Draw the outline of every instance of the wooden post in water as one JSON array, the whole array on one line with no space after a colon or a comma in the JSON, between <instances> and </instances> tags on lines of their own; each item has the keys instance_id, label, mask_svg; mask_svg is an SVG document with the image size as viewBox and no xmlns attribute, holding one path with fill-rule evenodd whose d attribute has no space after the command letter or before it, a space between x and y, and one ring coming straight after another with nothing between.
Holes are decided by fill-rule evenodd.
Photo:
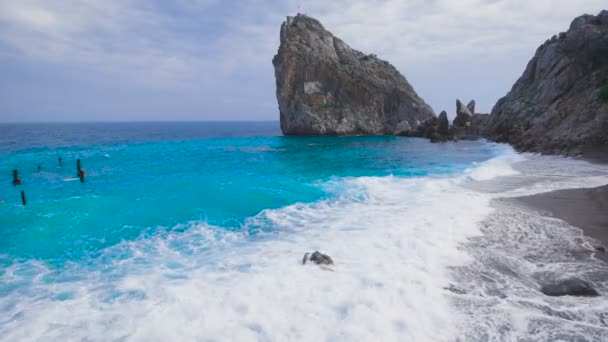
<instances>
[{"instance_id":1,"label":"wooden post in water","mask_svg":"<svg viewBox=\"0 0 608 342\"><path fill-rule=\"evenodd\" d=\"M21 197L22 203L25 207L26 204L26 200L25 193L24 191L21 191Z\"/></svg>"},{"instance_id":2,"label":"wooden post in water","mask_svg":"<svg viewBox=\"0 0 608 342\"><path fill-rule=\"evenodd\" d=\"M16 170L13 170L13 180L12 182L14 186L19 185L21 185L21 180L19 178L18 174L18 170L14 169Z\"/></svg>"},{"instance_id":3,"label":"wooden post in water","mask_svg":"<svg viewBox=\"0 0 608 342\"><path fill-rule=\"evenodd\" d=\"M85 176L85 172L81 167L81 163L80 159L77 159L77 174L80 179L80 180L83 184Z\"/></svg>"}]
</instances>

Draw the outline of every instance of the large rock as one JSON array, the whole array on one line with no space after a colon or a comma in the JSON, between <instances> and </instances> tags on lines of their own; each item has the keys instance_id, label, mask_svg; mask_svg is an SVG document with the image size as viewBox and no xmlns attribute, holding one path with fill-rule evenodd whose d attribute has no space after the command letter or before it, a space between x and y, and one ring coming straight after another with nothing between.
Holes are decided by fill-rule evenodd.
<instances>
[{"instance_id":1,"label":"large rock","mask_svg":"<svg viewBox=\"0 0 608 342\"><path fill-rule=\"evenodd\" d=\"M418 126L414 136L430 139L431 142L445 142L453 139L452 129L450 127L446 111L442 111L438 117L432 116L425 120Z\"/></svg>"},{"instance_id":2,"label":"large rock","mask_svg":"<svg viewBox=\"0 0 608 342\"><path fill-rule=\"evenodd\" d=\"M546 285L542 286L541 291L545 294L549 296L564 296L568 295L573 296L599 296L599 293L588 283L578 278L570 278L561 281Z\"/></svg>"},{"instance_id":3,"label":"large rock","mask_svg":"<svg viewBox=\"0 0 608 342\"><path fill-rule=\"evenodd\" d=\"M488 137L497 141L510 143L520 150L553 153L577 154L585 150L606 147L608 138L608 11L602 11L598 16L584 15L575 19L567 32L554 36L537 49L536 53L521 76L507 95L498 101L494 108L485 132Z\"/></svg>"},{"instance_id":4,"label":"large rock","mask_svg":"<svg viewBox=\"0 0 608 342\"><path fill-rule=\"evenodd\" d=\"M448 136L450 135L450 131L449 122L446 111L442 111L439 116L438 118L438 122L437 133L443 136L449 137Z\"/></svg>"},{"instance_id":5,"label":"large rock","mask_svg":"<svg viewBox=\"0 0 608 342\"><path fill-rule=\"evenodd\" d=\"M282 24L280 38L281 43L277 54L273 60L277 88L276 92L279 105L281 128L285 135L347 135L372 134L409 135L416 131L420 123L433 116L433 111L417 94L405 78L389 63L379 59L374 55L367 55L353 49L325 29L319 21L299 13L296 17L290 17Z\"/></svg>"},{"instance_id":6,"label":"large rock","mask_svg":"<svg viewBox=\"0 0 608 342\"><path fill-rule=\"evenodd\" d=\"M456 101L456 116L452 124L456 127L465 127L470 126L473 115L468 106L465 106L458 98Z\"/></svg>"},{"instance_id":7,"label":"large rock","mask_svg":"<svg viewBox=\"0 0 608 342\"><path fill-rule=\"evenodd\" d=\"M323 254L318 251L316 251L311 254L312 253L305 253L304 258L303 256L302 264L305 264L310 261L311 262L318 265L333 265L333 261L329 255Z\"/></svg>"},{"instance_id":8,"label":"large rock","mask_svg":"<svg viewBox=\"0 0 608 342\"><path fill-rule=\"evenodd\" d=\"M456 139L467 140L472 140L477 139L483 136L487 122L489 118L489 114L475 114L475 100L471 100L466 106L459 100L457 98L456 105L456 116L453 122L453 134Z\"/></svg>"},{"instance_id":9,"label":"large rock","mask_svg":"<svg viewBox=\"0 0 608 342\"><path fill-rule=\"evenodd\" d=\"M475 108L476 104L475 100L471 100L467 105L467 109L468 109L470 113L474 115L475 113Z\"/></svg>"}]
</instances>

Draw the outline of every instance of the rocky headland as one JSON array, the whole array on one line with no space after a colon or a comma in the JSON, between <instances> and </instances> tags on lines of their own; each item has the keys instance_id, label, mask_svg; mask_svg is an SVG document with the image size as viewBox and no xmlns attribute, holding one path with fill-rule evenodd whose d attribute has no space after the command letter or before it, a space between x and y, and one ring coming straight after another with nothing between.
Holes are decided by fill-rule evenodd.
<instances>
[{"instance_id":1,"label":"rocky headland","mask_svg":"<svg viewBox=\"0 0 608 342\"><path fill-rule=\"evenodd\" d=\"M524 72L507 95L499 100L493 109L483 135L494 141L509 143L519 150L536 152L574 155L608 146L608 11L604 10L597 15L584 15L577 18L571 23L569 30L554 36L539 47Z\"/></svg>"},{"instance_id":2,"label":"rocky headland","mask_svg":"<svg viewBox=\"0 0 608 342\"><path fill-rule=\"evenodd\" d=\"M289 135L401 135L427 138L434 142L481 138L512 144L517 150L572 155L608 152L608 11L604 10L597 15L583 15L573 21L568 31L554 36L539 47L524 72L507 95L499 100L490 114L475 113L475 100L466 105L457 99L455 117L450 125L445 110L437 117L424 100L419 97L406 79L388 62L355 50L326 30L317 20L302 14L289 18L282 24L279 50L273 61L275 72L282 133Z\"/></svg>"},{"instance_id":3,"label":"rocky headland","mask_svg":"<svg viewBox=\"0 0 608 342\"><path fill-rule=\"evenodd\" d=\"M398 72L391 64L372 55L356 51L324 28L318 20L299 13L296 17L288 17L281 27L279 51L273 60L276 79L276 92L279 105L281 129L285 135L411 135L421 123L434 116L433 110L416 93L405 77Z\"/></svg>"}]
</instances>

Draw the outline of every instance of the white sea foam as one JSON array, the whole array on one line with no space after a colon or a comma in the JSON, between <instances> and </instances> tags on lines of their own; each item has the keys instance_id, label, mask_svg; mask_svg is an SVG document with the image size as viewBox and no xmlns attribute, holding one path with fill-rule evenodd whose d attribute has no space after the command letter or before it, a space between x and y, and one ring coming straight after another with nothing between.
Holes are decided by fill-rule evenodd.
<instances>
[{"instance_id":1,"label":"white sea foam","mask_svg":"<svg viewBox=\"0 0 608 342\"><path fill-rule=\"evenodd\" d=\"M490 203L501 193L480 190L473 185L508 176L516 178L523 173L512 165L527 158L510 153L481 164L460 176L408 178L388 177L365 177L334 180L326 186L340 190L334 198L310 204L296 204L276 210L266 210L247 222L247 228L260 227L260 233L230 232L203 224L192 224L184 231L161 231L154 237L123 243L108 249L91 271L76 264L59 274L40 263L14 264L1 277L4 282L28 285L0 299L0 305L8 314L0 323L0 339L8 341L31 340L105 340L160 341L172 340L249 341L450 341L479 327L462 323L472 319L468 314L482 311L464 310L445 288L458 281L451 268L475 266L476 254L463 247L469 237L480 236L481 223L497 211ZM303 253L315 250L329 254L337 263L328 270L301 264ZM521 181L522 177L506 192L537 184ZM472 302L480 307L489 303L483 302ZM274 228L271 233L264 233L266 227ZM510 328L515 332L518 324L512 323ZM500 320L488 314L489 319Z\"/></svg>"},{"instance_id":2,"label":"white sea foam","mask_svg":"<svg viewBox=\"0 0 608 342\"><path fill-rule=\"evenodd\" d=\"M125 274L112 280L98 272L83 279L46 288L48 299L12 298L20 303L13 313L23 315L3 327L2 335L9 340L19 340L34 336L45 336L53 339L88 338L112 339L127 336L133 340L287 340L448 340L457 333L452 311L442 287L449 282L446 266L466 262L467 256L456 245L466 236L477 232L476 222L489 214L489 199L472 191L463 190L454 179L405 179L386 177L382 178L353 178L342 181L355 197L345 195L337 199L310 204L297 204L281 209L263 211L251 223L278 226L279 232L268 238L249 237L245 234L223 233L207 226L196 226L184 233L172 233L167 237L126 243L111 249L125 249L133 256L111 266L123 269ZM303 253L317 249L332 256L336 262L332 272L300 264ZM69 299L62 301L53 300L61 293L70 293ZM42 284L31 284L36 287L47 287Z\"/></svg>"},{"instance_id":3,"label":"white sea foam","mask_svg":"<svg viewBox=\"0 0 608 342\"><path fill-rule=\"evenodd\" d=\"M511 150L506 150L503 154L484 162L478 164L474 167L466 170L465 175L476 181L485 181L500 177L517 175L521 173L513 168L513 164L525 160L523 156Z\"/></svg>"}]
</instances>

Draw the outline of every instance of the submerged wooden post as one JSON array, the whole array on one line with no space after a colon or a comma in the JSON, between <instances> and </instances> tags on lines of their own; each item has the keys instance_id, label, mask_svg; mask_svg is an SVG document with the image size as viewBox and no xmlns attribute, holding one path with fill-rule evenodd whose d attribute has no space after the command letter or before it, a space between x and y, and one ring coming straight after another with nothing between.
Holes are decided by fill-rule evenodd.
<instances>
[{"instance_id":1,"label":"submerged wooden post","mask_svg":"<svg viewBox=\"0 0 608 342\"><path fill-rule=\"evenodd\" d=\"M80 159L77 159L77 176L79 177L81 182L84 182L85 175L85 171L81 168L81 163Z\"/></svg>"},{"instance_id":2,"label":"submerged wooden post","mask_svg":"<svg viewBox=\"0 0 608 342\"><path fill-rule=\"evenodd\" d=\"M19 178L18 174L18 170L14 169L16 170L13 170L13 182L12 182L14 186L19 185L21 185L21 180Z\"/></svg>"},{"instance_id":3,"label":"submerged wooden post","mask_svg":"<svg viewBox=\"0 0 608 342\"><path fill-rule=\"evenodd\" d=\"M21 191L21 197L22 203L25 207L26 204L26 200L25 193L24 191Z\"/></svg>"}]
</instances>

